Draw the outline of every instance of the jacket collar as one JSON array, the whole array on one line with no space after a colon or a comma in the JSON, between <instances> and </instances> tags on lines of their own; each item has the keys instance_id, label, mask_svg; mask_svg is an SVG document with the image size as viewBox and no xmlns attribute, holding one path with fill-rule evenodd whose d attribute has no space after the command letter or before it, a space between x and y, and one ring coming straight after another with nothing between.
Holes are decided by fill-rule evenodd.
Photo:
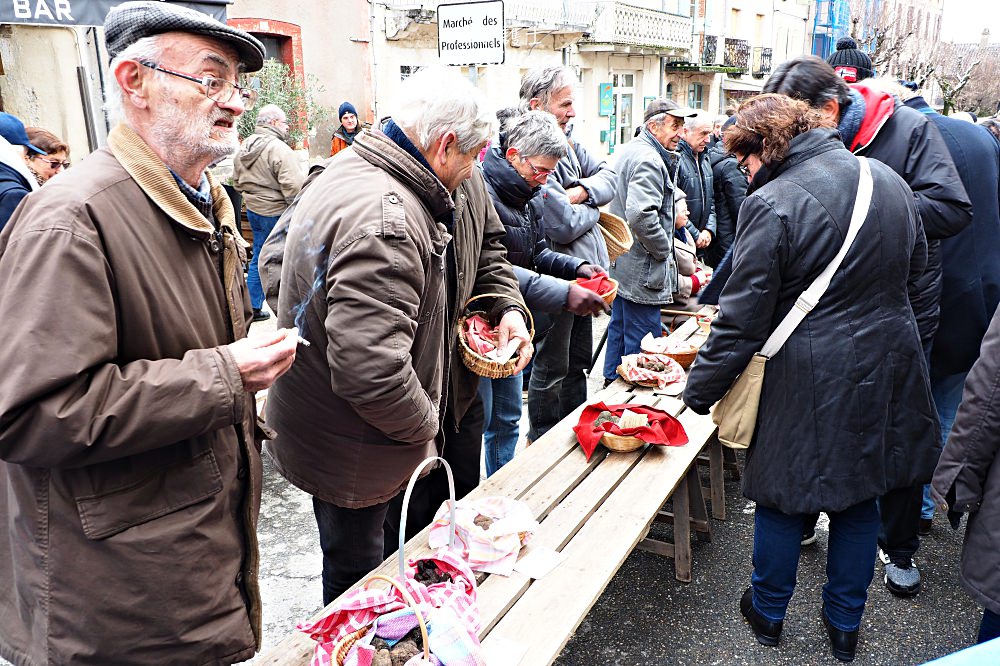
<instances>
[{"instance_id":1,"label":"jacket collar","mask_svg":"<svg viewBox=\"0 0 1000 666\"><path fill-rule=\"evenodd\" d=\"M643 141L653 147L654 149L668 167L673 165L678 156L676 152L666 149L646 127L643 127L639 135L636 139Z\"/></svg>"},{"instance_id":2,"label":"jacket collar","mask_svg":"<svg viewBox=\"0 0 1000 666\"><path fill-rule=\"evenodd\" d=\"M501 153L500 145L493 145L487 152L483 165L484 176L496 194L504 204L513 208L523 208L532 197L541 188L532 188L505 158Z\"/></svg>"},{"instance_id":3,"label":"jacket collar","mask_svg":"<svg viewBox=\"0 0 1000 666\"><path fill-rule=\"evenodd\" d=\"M181 191L167 167L146 143L127 125L117 124L108 136L108 146L113 155L147 195L170 219L196 237L206 239L214 233L215 227L197 209ZM213 199L213 212L220 225L236 236L235 215L229 198L210 172L206 172Z\"/></svg>"},{"instance_id":4,"label":"jacket collar","mask_svg":"<svg viewBox=\"0 0 1000 666\"><path fill-rule=\"evenodd\" d=\"M926 115L939 115L937 111L930 107L926 101L922 96L918 95L906 100L903 105L912 108Z\"/></svg>"},{"instance_id":5,"label":"jacket collar","mask_svg":"<svg viewBox=\"0 0 1000 666\"><path fill-rule=\"evenodd\" d=\"M0 162L14 171L24 179L26 188L30 191L37 190L39 186L36 179L27 166L19 150L2 137L0 137Z\"/></svg>"},{"instance_id":6,"label":"jacket collar","mask_svg":"<svg viewBox=\"0 0 1000 666\"><path fill-rule=\"evenodd\" d=\"M838 131L832 128L822 128L814 129L794 137L789 144L789 149L785 156L780 162L764 165L758 170L750 184L749 192L755 191L789 169L819 154L844 147Z\"/></svg>"},{"instance_id":7,"label":"jacket collar","mask_svg":"<svg viewBox=\"0 0 1000 666\"><path fill-rule=\"evenodd\" d=\"M381 131L366 129L359 134L353 143L353 147L357 154L370 163L390 173L394 177L404 182L420 199L435 219L452 212L455 207L454 201L439 179L423 164Z\"/></svg>"},{"instance_id":8,"label":"jacket collar","mask_svg":"<svg viewBox=\"0 0 1000 666\"><path fill-rule=\"evenodd\" d=\"M883 125L893 113L895 109L896 100L891 94L879 91L861 83L850 85L852 102L845 111L841 121L841 131L845 145L853 152L866 147L872 142ZM860 125L854 134L849 136L850 130L845 131L845 122L852 112L851 107L857 104L864 110L860 120Z\"/></svg>"},{"instance_id":9,"label":"jacket collar","mask_svg":"<svg viewBox=\"0 0 1000 666\"><path fill-rule=\"evenodd\" d=\"M258 124L255 128L254 134L268 138L273 137L283 142L287 141L288 134L271 125L263 124Z\"/></svg>"}]
</instances>

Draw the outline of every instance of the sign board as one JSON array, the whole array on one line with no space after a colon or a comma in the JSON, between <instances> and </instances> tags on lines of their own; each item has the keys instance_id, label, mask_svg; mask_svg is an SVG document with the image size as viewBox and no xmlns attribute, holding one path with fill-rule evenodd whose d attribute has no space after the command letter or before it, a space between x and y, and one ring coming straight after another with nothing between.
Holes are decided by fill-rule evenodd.
<instances>
[{"instance_id":1,"label":"sign board","mask_svg":"<svg viewBox=\"0 0 1000 666\"><path fill-rule=\"evenodd\" d=\"M614 104L612 88L612 83L599 83L599 116L612 116L614 108Z\"/></svg>"},{"instance_id":2,"label":"sign board","mask_svg":"<svg viewBox=\"0 0 1000 666\"><path fill-rule=\"evenodd\" d=\"M458 65L501 64L505 61L505 45L503 0L490 0L483 2L470 2L438 5L437 9L439 58L442 64Z\"/></svg>"},{"instance_id":3,"label":"sign board","mask_svg":"<svg viewBox=\"0 0 1000 666\"><path fill-rule=\"evenodd\" d=\"M121 4L123 0L0 0L0 23L41 25L46 26L102 26L107 13L115 6ZM226 7L231 0L203 0L199 2L172 2L171 4L187 7L209 15L222 22L226 22Z\"/></svg>"}]
</instances>

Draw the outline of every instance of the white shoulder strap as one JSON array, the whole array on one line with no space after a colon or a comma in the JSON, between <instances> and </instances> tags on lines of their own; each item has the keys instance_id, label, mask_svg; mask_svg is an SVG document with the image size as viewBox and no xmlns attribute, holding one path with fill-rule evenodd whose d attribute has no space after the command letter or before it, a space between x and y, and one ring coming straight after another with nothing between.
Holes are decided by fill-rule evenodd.
<instances>
[{"instance_id":1,"label":"white shoulder strap","mask_svg":"<svg viewBox=\"0 0 1000 666\"><path fill-rule=\"evenodd\" d=\"M849 228L843 245L838 253L823 271L799 297L794 306L766 341L760 353L769 359L779 351L790 335L806 316L817 304L829 286L833 276L846 256L867 216L873 190L873 183L867 158L856 156L860 165L860 174L856 199Z\"/></svg>"}]
</instances>

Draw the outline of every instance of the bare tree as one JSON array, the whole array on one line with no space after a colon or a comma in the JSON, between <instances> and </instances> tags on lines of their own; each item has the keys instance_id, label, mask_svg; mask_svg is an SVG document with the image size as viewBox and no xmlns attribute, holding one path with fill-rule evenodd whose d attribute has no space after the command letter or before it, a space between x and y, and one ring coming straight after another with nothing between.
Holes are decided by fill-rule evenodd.
<instances>
[{"instance_id":1,"label":"bare tree","mask_svg":"<svg viewBox=\"0 0 1000 666\"><path fill-rule=\"evenodd\" d=\"M1000 47L984 47L980 46L975 55L978 62L965 85L954 94L951 100L951 106L956 110L969 111L981 116L991 116L996 112L997 104L1000 99Z\"/></svg>"},{"instance_id":2,"label":"bare tree","mask_svg":"<svg viewBox=\"0 0 1000 666\"><path fill-rule=\"evenodd\" d=\"M969 44L954 44L948 43L941 45L938 51L938 64L934 77L940 88L943 105L943 113L946 115L956 108L956 103L961 101L963 92L973 79L979 65L982 60L981 49L975 45Z\"/></svg>"},{"instance_id":3,"label":"bare tree","mask_svg":"<svg viewBox=\"0 0 1000 666\"><path fill-rule=\"evenodd\" d=\"M905 6L898 0L887 0L877 3L866 0L850 0L849 5L852 25L851 34L860 47L868 53L872 61L873 69L881 75L887 75L916 82L922 87L936 69L935 47L928 49L926 44L917 39L920 34L920 14L910 5ZM934 39L929 42L935 45L938 40Z\"/></svg>"}]
</instances>

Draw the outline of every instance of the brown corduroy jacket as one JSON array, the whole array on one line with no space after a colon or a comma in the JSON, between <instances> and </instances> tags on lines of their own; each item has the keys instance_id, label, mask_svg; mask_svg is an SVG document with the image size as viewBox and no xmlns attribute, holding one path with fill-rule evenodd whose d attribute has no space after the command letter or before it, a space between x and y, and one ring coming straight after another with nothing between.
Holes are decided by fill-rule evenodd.
<instances>
[{"instance_id":1,"label":"brown corduroy jacket","mask_svg":"<svg viewBox=\"0 0 1000 666\"><path fill-rule=\"evenodd\" d=\"M261 624L256 529L262 479L261 460L254 439L254 396L244 391L236 363L226 345L246 333L249 309L241 268L246 256L234 229L232 207L220 186L214 185L215 216L223 225L219 234L185 197L164 165L133 131L119 125L109 136L109 146L26 200L0 236L0 320L5 322L0 364L0 530L0 655L17 664L226 664L250 658L259 645Z\"/></svg>"}]
</instances>

